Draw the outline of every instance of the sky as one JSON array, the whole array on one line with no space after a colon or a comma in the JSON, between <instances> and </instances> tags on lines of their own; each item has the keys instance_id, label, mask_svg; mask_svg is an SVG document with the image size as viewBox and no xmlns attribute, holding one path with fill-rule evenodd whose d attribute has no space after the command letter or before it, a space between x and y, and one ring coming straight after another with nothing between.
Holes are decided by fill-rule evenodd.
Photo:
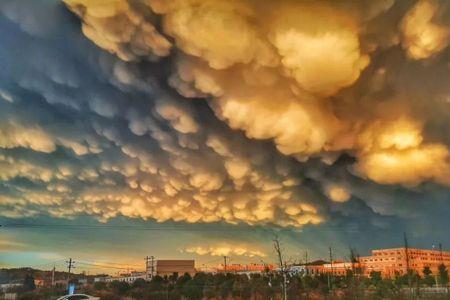
<instances>
[{"instance_id":1,"label":"sky","mask_svg":"<svg viewBox=\"0 0 450 300\"><path fill-rule=\"evenodd\" d=\"M371 249L402 246L405 231L412 246L430 248L441 243L450 250L450 161L449 157L450 137L450 5L444 0L343 0L35 0L3 0L0 4L0 225L0 267L64 268L67 258L78 260L77 271L114 273L128 267L142 269L147 254L160 259L195 259L198 267L221 264L223 255L230 256L231 263L274 262L273 238L279 236L287 260L300 262L307 251L310 260L327 257L330 245L336 259L348 258L350 247L367 256Z\"/></svg>"}]
</instances>

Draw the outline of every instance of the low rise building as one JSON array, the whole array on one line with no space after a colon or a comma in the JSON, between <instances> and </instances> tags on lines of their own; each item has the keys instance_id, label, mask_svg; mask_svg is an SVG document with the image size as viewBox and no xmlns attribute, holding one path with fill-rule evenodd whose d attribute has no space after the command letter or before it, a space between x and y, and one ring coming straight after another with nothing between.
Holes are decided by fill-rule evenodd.
<instances>
[{"instance_id":1,"label":"low rise building","mask_svg":"<svg viewBox=\"0 0 450 300\"><path fill-rule=\"evenodd\" d=\"M262 272L274 270L276 268L275 265L269 264L258 264L252 263L254 264L231 264L226 266L226 267L222 264L217 268L217 272L236 273L244 274L258 273L262 273Z\"/></svg>"},{"instance_id":2,"label":"low rise building","mask_svg":"<svg viewBox=\"0 0 450 300\"><path fill-rule=\"evenodd\" d=\"M101 282L106 282L106 278L107 280L108 276L98 276L100 277L95 277L94 279L94 283Z\"/></svg>"},{"instance_id":3,"label":"low rise building","mask_svg":"<svg viewBox=\"0 0 450 300\"><path fill-rule=\"evenodd\" d=\"M310 275L315 276L322 274L331 274L337 276L346 276L349 272L358 273L363 267L361 263L355 262L354 263L341 261L333 261L332 263L328 262L324 262L319 264L311 264L306 266L306 274Z\"/></svg>"},{"instance_id":4,"label":"low rise building","mask_svg":"<svg viewBox=\"0 0 450 300\"><path fill-rule=\"evenodd\" d=\"M34 279L34 283L36 287L44 287L46 284L46 280L42 278L36 278L38 279Z\"/></svg>"},{"instance_id":5,"label":"low rise building","mask_svg":"<svg viewBox=\"0 0 450 300\"><path fill-rule=\"evenodd\" d=\"M450 268L450 252L444 251L401 247L401 248L381 249L373 250L371 256L361 257L360 261L364 268L364 274L369 276L371 272L380 272L383 277L388 278L392 278L398 275L402 275L407 274L408 269L418 273L419 275L423 275L423 269L428 266L433 274L437 274L439 265L443 264L448 268Z\"/></svg>"},{"instance_id":6,"label":"low rise building","mask_svg":"<svg viewBox=\"0 0 450 300\"><path fill-rule=\"evenodd\" d=\"M361 257L355 263L339 261L314 263L306 265L306 274L314 276L322 274L332 274L336 276L345 276L349 271L369 277L372 272L380 272L382 277L387 278L392 278L407 274L408 269L422 276L424 268L428 267L433 274L438 274L438 268L442 263L450 270L450 252L434 250L401 247L396 248L372 250L372 255Z\"/></svg>"},{"instance_id":7,"label":"low rise building","mask_svg":"<svg viewBox=\"0 0 450 300\"><path fill-rule=\"evenodd\" d=\"M150 278L155 275L162 276L162 277L176 275L181 276L187 273L192 276L196 273L195 268L195 260L156 260L155 267L154 265L153 269L151 265L147 267L147 273Z\"/></svg>"},{"instance_id":8,"label":"low rise building","mask_svg":"<svg viewBox=\"0 0 450 300\"><path fill-rule=\"evenodd\" d=\"M23 286L23 282L21 281L15 281L13 282L0 284L0 290L1 292L5 292L9 291L13 289L19 288Z\"/></svg>"},{"instance_id":9,"label":"low rise building","mask_svg":"<svg viewBox=\"0 0 450 300\"><path fill-rule=\"evenodd\" d=\"M108 283L116 281L130 283L130 284L139 279L146 279L146 273L144 272L130 272L132 273L125 274L119 275L121 276L109 277L104 277L104 281L102 282L108 282Z\"/></svg>"},{"instance_id":10,"label":"low rise building","mask_svg":"<svg viewBox=\"0 0 450 300\"><path fill-rule=\"evenodd\" d=\"M18 294L16 293L5 293L4 298L4 300L14 300L18 299Z\"/></svg>"}]
</instances>

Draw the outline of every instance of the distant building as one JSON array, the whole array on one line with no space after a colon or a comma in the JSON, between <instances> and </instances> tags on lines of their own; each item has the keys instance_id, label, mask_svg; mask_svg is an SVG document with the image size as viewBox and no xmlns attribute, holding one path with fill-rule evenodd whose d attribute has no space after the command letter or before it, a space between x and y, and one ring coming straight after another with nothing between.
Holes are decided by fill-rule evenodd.
<instances>
[{"instance_id":1,"label":"distant building","mask_svg":"<svg viewBox=\"0 0 450 300\"><path fill-rule=\"evenodd\" d=\"M396 248L372 250L372 256L360 257L358 262L353 263L340 261L334 261L333 263L325 262L314 263L306 265L307 274L314 276L322 274L332 274L336 276L345 276L350 271L369 277L372 272L380 272L382 277L387 278L393 278L397 276L407 274L408 269L423 276L423 271L425 267L429 267L433 275L437 275L439 265L443 264L450 269L450 252L434 250L429 250L413 248L408 248L408 252L404 246L403 248Z\"/></svg>"},{"instance_id":2,"label":"distant building","mask_svg":"<svg viewBox=\"0 0 450 300\"><path fill-rule=\"evenodd\" d=\"M44 287L46 284L46 280L44 279L34 279L34 283L36 287Z\"/></svg>"},{"instance_id":3,"label":"distant building","mask_svg":"<svg viewBox=\"0 0 450 300\"><path fill-rule=\"evenodd\" d=\"M409 247L407 252L405 247L399 248L372 250L372 256L362 257L359 259L364 268L364 274L369 276L372 271L381 272L382 276L386 278L392 278L398 275L402 275L407 274L407 269L412 270L423 276L423 269L428 266L434 275L438 274L438 265L444 264L448 268L450 268L450 252L445 251L410 248Z\"/></svg>"},{"instance_id":4,"label":"distant building","mask_svg":"<svg viewBox=\"0 0 450 300\"><path fill-rule=\"evenodd\" d=\"M17 295L19 294L15 293L5 293L4 298L6 300L15 300L17 299Z\"/></svg>"},{"instance_id":5,"label":"distant building","mask_svg":"<svg viewBox=\"0 0 450 300\"><path fill-rule=\"evenodd\" d=\"M153 270L153 274L152 274L151 266L148 266L147 274L150 274L150 278L152 275L165 276L170 276L175 274L181 276L188 272L192 277L195 273L195 260L157 260Z\"/></svg>"},{"instance_id":6,"label":"distant building","mask_svg":"<svg viewBox=\"0 0 450 300\"><path fill-rule=\"evenodd\" d=\"M316 276L322 274L331 274L337 276L345 276L351 271L355 273L362 268L361 264L356 262L355 263L339 261L333 261L332 263L328 262L323 262L316 264L310 264L305 266L306 273L304 273L312 276Z\"/></svg>"},{"instance_id":7,"label":"distant building","mask_svg":"<svg viewBox=\"0 0 450 300\"><path fill-rule=\"evenodd\" d=\"M261 273L266 271L270 271L275 269L275 265L269 264L231 264L226 266L226 267L222 264L217 268L217 272L226 273L250 274L253 273Z\"/></svg>"},{"instance_id":8,"label":"distant building","mask_svg":"<svg viewBox=\"0 0 450 300\"><path fill-rule=\"evenodd\" d=\"M2 292L6 292L10 290L15 288L19 288L23 286L23 283L21 282L16 281L8 283L0 284L0 291Z\"/></svg>"},{"instance_id":9,"label":"distant building","mask_svg":"<svg viewBox=\"0 0 450 300\"><path fill-rule=\"evenodd\" d=\"M132 283L138 279L146 279L146 273L144 272L130 272L132 273L125 274L118 276L112 277L98 277L94 279L94 282L108 282L108 283L116 281L123 282ZM103 279L104 278L104 280L100 280Z\"/></svg>"},{"instance_id":10,"label":"distant building","mask_svg":"<svg viewBox=\"0 0 450 300\"><path fill-rule=\"evenodd\" d=\"M287 271L289 274L294 275L306 275L307 273L307 267L304 265L291 265L293 266L288 266Z\"/></svg>"},{"instance_id":11,"label":"distant building","mask_svg":"<svg viewBox=\"0 0 450 300\"><path fill-rule=\"evenodd\" d=\"M108 276L98 276L100 277L95 277L94 279L94 283L99 282L106 282L106 278L107 280Z\"/></svg>"},{"instance_id":12,"label":"distant building","mask_svg":"<svg viewBox=\"0 0 450 300\"><path fill-rule=\"evenodd\" d=\"M78 279L78 285L86 286L91 282L93 281L91 280L90 280L87 278L80 278L82 279Z\"/></svg>"}]
</instances>

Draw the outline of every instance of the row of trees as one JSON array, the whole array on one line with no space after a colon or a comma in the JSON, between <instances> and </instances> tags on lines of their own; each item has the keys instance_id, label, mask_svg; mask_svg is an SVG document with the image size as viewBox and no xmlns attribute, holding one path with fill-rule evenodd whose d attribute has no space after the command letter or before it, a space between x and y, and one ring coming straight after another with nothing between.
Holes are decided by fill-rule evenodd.
<instances>
[{"instance_id":1,"label":"row of trees","mask_svg":"<svg viewBox=\"0 0 450 300\"><path fill-rule=\"evenodd\" d=\"M187 299L191 300L212 299L283 299L283 284L286 283L286 289L287 299L344 299L402 299L405 288L412 284L417 285L421 284L430 285L429 278L434 278L428 270L424 270L424 276L412 273L397 277L393 280L383 279L380 273L374 271L369 278L355 276L350 269L346 276L332 276L332 290L329 289L329 277L325 274L316 277L295 275L287 275L286 282L282 273L269 273L246 275L229 273L225 274L221 273L217 274L199 273L192 277L188 273L180 277L176 276L165 277L155 276L151 281L137 280L132 284L116 281L111 283L99 282L88 288L84 292L98 296L102 299L114 300L127 299L145 300L154 299L176 300ZM37 292L24 295L21 299L25 300L44 299L49 292L44 289ZM445 267L440 269L439 283L444 284L448 283L448 273Z\"/></svg>"},{"instance_id":2,"label":"row of trees","mask_svg":"<svg viewBox=\"0 0 450 300\"><path fill-rule=\"evenodd\" d=\"M94 286L93 292L105 299L122 299L126 296L136 299L169 299L174 300L187 299L191 300L214 299L282 299L284 278L283 274L275 273L253 274L249 276L240 274L215 274L199 273L192 277L187 274L180 277L173 276L164 278L157 276L150 282L139 280L130 285L124 282L114 282L110 284L98 283ZM346 276L331 276L332 289L329 288L329 277L325 274L318 276L287 275L286 282L286 289L287 299L320 299L326 297L340 299L403 299L404 288L409 286L411 281L413 285L430 285L427 277L412 273L396 277L395 279L383 279L380 273L374 272L370 278L355 276L350 269ZM444 266L440 270L441 275L437 282L445 286L448 282L448 273Z\"/></svg>"}]
</instances>

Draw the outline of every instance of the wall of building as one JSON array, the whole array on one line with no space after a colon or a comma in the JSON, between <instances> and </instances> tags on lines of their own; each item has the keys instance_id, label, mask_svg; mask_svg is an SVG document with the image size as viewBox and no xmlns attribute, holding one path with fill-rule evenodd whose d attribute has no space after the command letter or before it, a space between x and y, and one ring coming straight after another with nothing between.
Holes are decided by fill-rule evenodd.
<instances>
[{"instance_id":1,"label":"wall of building","mask_svg":"<svg viewBox=\"0 0 450 300\"><path fill-rule=\"evenodd\" d=\"M365 275L370 275L371 271L381 272L383 277L391 278L396 276L396 274L403 275L407 273L408 267L422 276L424 267L429 267L433 274L437 274L439 265L443 264L448 268L450 268L450 252L434 250L430 250L410 248L406 252L406 248L393 248L391 249L385 249L373 250L371 256L363 257L360 258L361 263L366 267L364 269Z\"/></svg>"},{"instance_id":2,"label":"wall of building","mask_svg":"<svg viewBox=\"0 0 450 300\"><path fill-rule=\"evenodd\" d=\"M306 266L306 270L308 275L316 276L322 274L332 274L336 276L346 276L349 271L355 272L356 273L363 268L362 264L358 263L354 263L337 261L336 262L317 265L310 265Z\"/></svg>"},{"instance_id":3,"label":"wall of building","mask_svg":"<svg viewBox=\"0 0 450 300\"><path fill-rule=\"evenodd\" d=\"M155 266L155 271L156 275L163 276L170 276L175 273L181 276L188 272L191 276L195 274L195 260L157 260Z\"/></svg>"},{"instance_id":4,"label":"wall of building","mask_svg":"<svg viewBox=\"0 0 450 300\"><path fill-rule=\"evenodd\" d=\"M383 278L393 278L399 275L407 274L407 268L423 276L424 267L429 267L433 275L438 274L438 269L439 265L443 264L450 270L450 252L434 250L430 250L410 248L406 252L406 248L393 248L389 249L383 249L373 250L371 256L359 257L359 263L352 264L348 262L337 262L306 266L309 275L330 274L338 276L345 276L349 269L368 277L373 272L380 272Z\"/></svg>"},{"instance_id":5,"label":"wall of building","mask_svg":"<svg viewBox=\"0 0 450 300\"><path fill-rule=\"evenodd\" d=\"M133 272L132 274L124 275L116 277L106 277L104 280L104 282L109 282L118 281L123 282L132 283L138 279L146 279L146 274L143 272Z\"/></svg>"},{"instance_id":6,"label":"wall of building","mask_svg":"<svg viewBox=\"0 0 450 300\"><path fill-rule=\"evenodd\" d=\"M217 268L217 272L241 273L259 273L263 272L267 270L273 270L275 269L275 265L269 264L231 264L226 266L226 267L222 264Z\"/></svg>"}]
</instances>

